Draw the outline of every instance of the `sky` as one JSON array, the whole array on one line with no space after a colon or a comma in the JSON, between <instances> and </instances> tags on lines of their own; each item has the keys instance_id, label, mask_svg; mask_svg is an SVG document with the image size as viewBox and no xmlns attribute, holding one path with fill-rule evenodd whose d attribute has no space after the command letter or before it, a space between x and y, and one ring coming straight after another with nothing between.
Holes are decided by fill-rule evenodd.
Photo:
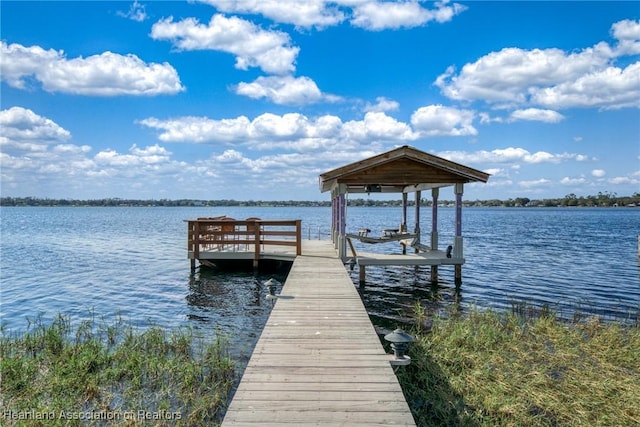
<instances>
[{"instance_id":1,"label":"sky","mask_svg":"<svg viewBox=\"0 0 640 427\"><path fill-rule=\"evenodd\" d=\"M142 1L0 2L0 167L2 196L80 199L123 198L147 199L328 200L330 196L319 191L318 174L405 145L490 173L489 183L466 184L464 199L550 198L608 192L622 196L640 192L640 2L413 1L349 0L205 0L184 2ZM449 190L443 189L439 198L448 200Z\"/></svg>"}]
</instances>

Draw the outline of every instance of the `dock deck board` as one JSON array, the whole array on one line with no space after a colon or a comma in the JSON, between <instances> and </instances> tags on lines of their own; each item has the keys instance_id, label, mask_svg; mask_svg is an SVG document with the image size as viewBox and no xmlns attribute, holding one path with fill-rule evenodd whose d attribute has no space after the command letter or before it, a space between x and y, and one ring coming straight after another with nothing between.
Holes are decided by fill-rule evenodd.
<instances>
[{"instance_id":1,"label":"dock deck board","mask_svg":"<svg viewBox=\"0 0 640 427\"><path fill-rule=\"evenodd\" d=\"M222 427L253 426L347 426L351 425L382 426L416 426L399 384L358 293L331 243L326 241L305 241L302 255L297 257L256 346L224 419Z\"/></svg>"}]
</instances>

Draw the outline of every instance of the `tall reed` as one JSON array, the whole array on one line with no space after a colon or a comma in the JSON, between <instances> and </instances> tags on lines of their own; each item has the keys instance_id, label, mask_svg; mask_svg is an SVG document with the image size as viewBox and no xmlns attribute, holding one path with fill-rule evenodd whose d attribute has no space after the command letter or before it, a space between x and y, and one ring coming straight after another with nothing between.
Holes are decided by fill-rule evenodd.
<instances>
[{"instance_id":1,"label":"tall reed","mask_svg":"<svg viewBox=\"0 0 640 427\"><path fill-rule=\"evenodd\" d=\"M557 319L551 310L541 310L536 316L473 310L469 314L434 318L433 323L425 322L426 312L418 305L416 309L418 320L415 330L417 341L410 350L412 364L398 371L398 377L419 426L630 426L640 426L640 327L600 321L596 316L579 322L567 322ZM425 324L431 325L430 330L422 329Z\"/></svg>"},{"instance_id":2,"label":"tall reed","mask_svg":"<svg viewBox=\"0 0 640 427\"><path fill-rule=\"evenodd\" d=\"M156 326L143 330L137 330L118 317L112 325L103 321L87 320L74 327L67 316L60 315L48 325L40 318L31 321L26 332L7 336L3 331L0 348L0 365L2 401L2 425L143 425L209 426L219 423L234 380L234 365L227 352L227 339L218 333L214 338L197 337L193 329L177 329L168 331Z\"/></svg>"}]
</instances>

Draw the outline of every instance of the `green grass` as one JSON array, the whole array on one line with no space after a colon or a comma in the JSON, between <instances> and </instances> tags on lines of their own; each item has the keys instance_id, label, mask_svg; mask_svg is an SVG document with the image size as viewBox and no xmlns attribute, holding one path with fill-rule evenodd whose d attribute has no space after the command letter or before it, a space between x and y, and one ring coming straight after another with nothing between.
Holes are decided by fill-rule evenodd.
<instances>
[{"instance_id":1,"label":"green grass","mask_svg":"<svg viewBox=\"0 0 640 427\"><path fill-rule=\"evenodd\" d=\"M155 326L140 332L118 319L111 326L103 322L86 321L74 328L67 317L58 316L49 326L39 319L31 322L26 332L18 336L3 336L0 345L1 402L0 424L21 426L80 425L104 425L107 418L109 425L199 426L220 424L220 413L224 410L234 379L234 365L227 353L227 341L219 335L208 340L196 337L191 329L176 329L169 332Z\"/></svg>"},{"instance_id":2,"label":"green grass","mask_svg":"<svg viewBox=\"0 0 640 427\"><path fill-rule=\"evenodd\" d=\"M600 322L596 317L582 322L564 322L557 319L551 311L544 311L538 317L525 317L515 314L503 314L473 310L469 315L434 319L431 331L414 329L417 340L409 351L413 364L398 370L398 376L417 423L423 426L640 426L640 327ZM424 324L425 312L418 306L418 325Z\"/></svg>"}]
</instances>

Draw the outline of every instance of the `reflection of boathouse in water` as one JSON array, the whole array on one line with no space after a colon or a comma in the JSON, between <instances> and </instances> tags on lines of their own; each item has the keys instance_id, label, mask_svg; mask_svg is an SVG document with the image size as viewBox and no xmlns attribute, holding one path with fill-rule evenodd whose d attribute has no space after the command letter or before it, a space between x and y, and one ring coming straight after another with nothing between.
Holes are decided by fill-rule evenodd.
<instances>
[{"instance_id":1,"label":"reflection of boathouse in water","mask_svg":"<svg viewBox=\"0 0 640 427\"><path fill-rule=\"evenodd\" d=\"M331 232L332 240L340 258L358 265L361 283L365 281L365 268L369 265L422 265L431 266L431 280L436 281L438 265L454 265L456 282L461 281L461 267L464 262L462 228L462 197L464 184L471 182L487 182L489 174L427 153L408 146L404 146L330 171L320 175L320 188L322 192L330 191L332 199L332 217ZM346 218L347 194L368 193L402 193L402 217L398 227L381 231L379 236L373 238L369 229L363 228L356 234L347 233ZM438 213L438 199L441 187L453 187L455 198L455 240L443 250L439 248L437 223ZM403 248L400 254L388 254L357 252L352 240L370 244L396 242ZM432 202L432 226L429 234L423 233L420 227L420 201L424 190L431 190ZM411 231L407 224L408 193L415 193L415 225Z\"/></svg>"}]
</instances>

